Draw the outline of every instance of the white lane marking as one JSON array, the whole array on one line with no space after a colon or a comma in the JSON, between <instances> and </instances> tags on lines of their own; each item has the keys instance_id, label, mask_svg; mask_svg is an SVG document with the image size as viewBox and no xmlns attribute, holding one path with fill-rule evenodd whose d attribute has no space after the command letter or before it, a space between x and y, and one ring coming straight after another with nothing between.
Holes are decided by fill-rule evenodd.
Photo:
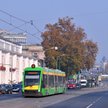
<instances>
[{"instance_id":1,"label":"white lane marking","mask_svg":"<svg viewBox=\"0 0 108 108\"><path fill-rule=\"evenodd\" d=\"M86 108L90 108L92 106L98 101L102 98L102 96L100 97L96 100L91 103L91 104L86 107Z\"/></svg>"},{"instance_id":2,"label":"white lane marking","mask_svg":"<svg viewBox=\"0 0 108 108\"><path fill-rule=\"evenodd\" d=\"M90 104L90 105L85 108L89 108L94 104Z\"/></svg>"}]
</instances>

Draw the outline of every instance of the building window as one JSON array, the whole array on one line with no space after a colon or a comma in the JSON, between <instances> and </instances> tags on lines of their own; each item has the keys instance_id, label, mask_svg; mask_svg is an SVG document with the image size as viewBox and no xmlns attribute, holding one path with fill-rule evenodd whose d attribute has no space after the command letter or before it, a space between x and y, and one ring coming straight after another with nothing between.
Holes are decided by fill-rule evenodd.
<instances>
[{"instance_id":1,"label":"building window","mask_svg":"<svg viewBox=\"0 0 108 108\"><path fill-rule=\"evenodd\" d=\"M12 69L13 63L13 56L11 54L10 59L10 63Z\"/></svg>"},{"instance_id":2,"label":"building window","mask_svg":"<svg viewBox=\"0 0 108 108\"><path fill-rule=\"evenodd\" d=\"M7 50L11 49L9 47L11 46L7 43L5 43L5 49Z\"/></svg>"},{"instance_id":3,"label":"building window","mask_svg":"<svg viewBox=\"0 0 108 108\"><path fill-rule=\"evenodd\" d=\"M4 45L3 47L4 44L5 43L0 41L0 49L3 49Z\"/></svg>"}]
</instances>

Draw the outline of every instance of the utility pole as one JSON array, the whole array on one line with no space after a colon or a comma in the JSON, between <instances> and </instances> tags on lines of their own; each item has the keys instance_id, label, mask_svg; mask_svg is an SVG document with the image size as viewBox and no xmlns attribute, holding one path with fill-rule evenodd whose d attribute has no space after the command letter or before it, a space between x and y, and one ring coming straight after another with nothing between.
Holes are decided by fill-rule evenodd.
<instances>
[{"instance_id":1,"label":"utility pole","mask_svg":"<svg viewBox=\"0 0 108 108\"><path fill-rule=\"evenodd\" d=\"M60 69L60 59L59 58L60 56L57 57L56 65L56 69Z\"/></svg>"},{"instance_id":2,"label":"utility pole","mask_svg":"<svg viewBox=\"0 0 108 108\"><path fill-rule=\"evenodd\" d=\"M60 57L66 56L64 55L66 54L61 54L63 55L57 56L56 67L56 69L60 69L61 65L60 67Z\"/></svg>"}]
</instances>

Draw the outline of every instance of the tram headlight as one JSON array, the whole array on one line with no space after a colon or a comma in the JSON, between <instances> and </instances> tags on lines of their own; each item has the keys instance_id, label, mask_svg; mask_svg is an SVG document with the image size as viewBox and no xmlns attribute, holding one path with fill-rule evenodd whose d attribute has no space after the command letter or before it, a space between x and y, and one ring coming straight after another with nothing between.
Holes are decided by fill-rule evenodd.
<instances>
[{"instance_id":1,"label":"tram headlight","mask_svg":"<svg viewBox=\"0 0 108 108\"><path fill-rule=\"evenodd\" d=\"M35 64L32 64L31 67L34 68L35 68Z\"/></svg>"}]
</instances>

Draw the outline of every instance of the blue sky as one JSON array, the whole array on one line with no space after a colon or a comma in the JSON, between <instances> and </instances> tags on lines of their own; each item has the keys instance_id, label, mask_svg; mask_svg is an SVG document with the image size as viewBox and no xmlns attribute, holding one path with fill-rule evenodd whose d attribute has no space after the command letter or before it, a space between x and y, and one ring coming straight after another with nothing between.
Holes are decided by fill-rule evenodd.
<instances>
[{"instance_id":1,"label":"blue sky","mask_svg":"<svg viewBox=\"0 0 108 108\"><path fill-rule=\"evenodd\" d=\"M2 10L9 13L10 14L20 18L28 21L33 20L34 25L41 31L43 31L46 24L51 23L53 24L54 23L58 21L58 18L62 18L67 16L72 17L74 18L73 22L77 25L75 26L81 26L85 31L87 35L88 39L92 40L98 44L99 48L99 50L97 58L97 62L99 62L102 58L104 55L107 59L108 57L108 52L107 48L108 44L108 0L65 0L0 0L0 10ZM29 37L29 41L30 43L34 42L39 43L41 42L40 35L40 33L34 28L30 25L26 24L20 28L26 29L29 32L33 34L36 34L36 37L30 36ZM13 22L12 23L17 26L23 24L23 22L17 21L11 17L0 12L0 19L4 19L9 22ZM12 31L10 32L15 32L12 27L0 21L0 28L10 30ZM20 31L16 31L17 32L23 32L19 30Z\"/></svg>"}]
</instances>

